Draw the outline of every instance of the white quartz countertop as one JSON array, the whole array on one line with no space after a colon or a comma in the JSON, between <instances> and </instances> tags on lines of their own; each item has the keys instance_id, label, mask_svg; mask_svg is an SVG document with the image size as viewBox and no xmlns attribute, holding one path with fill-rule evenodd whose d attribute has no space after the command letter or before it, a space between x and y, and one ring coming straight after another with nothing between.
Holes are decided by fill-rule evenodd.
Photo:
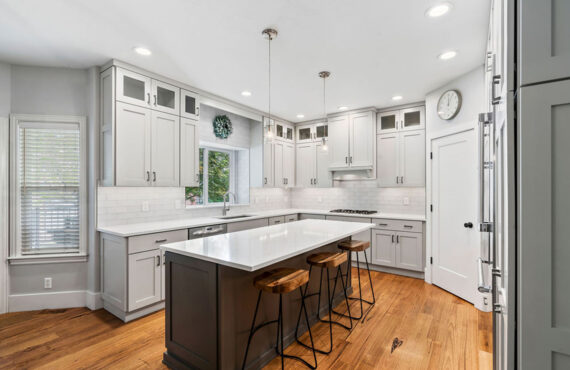
<instances>
[{"instance_id":1,"label":"white quartz countertop","mask_svg":"<svg viewBox=\"0 0 570 370\"><path fill-rule=\"evenodd\" d=\"M173 243L161 245L163 250L251 272L318 248L344 238L372 228L376 224L368 223L309 219L300 221L270 226Z\"/></svg>"},{"instance_id":2,"label":"white quartz countertop","mask_svg":"<svg viewBox=\"0 0 570 370\"><path fill-rule=\"evenodd\" d=\"M333 213L327 210L305 209L282 209L266 211L254 211L250 212L236 207L227 216L244 214L251 215L250 217L239 218L235 219L222 219L214 217L200 217L151 222L98 227L97 231L122 237L126 237L154 233L198 227L212 225L229 224L227 223L246 221L264 218L288 215L293 214L312 214L334 216L341 216L370 219L380 218L381 219L392 219L416 221L425 221L425 215L421 214L412 214L384 213L380 212L369 215L348 214L340 213Z\"/></svg>"}]
</instances>

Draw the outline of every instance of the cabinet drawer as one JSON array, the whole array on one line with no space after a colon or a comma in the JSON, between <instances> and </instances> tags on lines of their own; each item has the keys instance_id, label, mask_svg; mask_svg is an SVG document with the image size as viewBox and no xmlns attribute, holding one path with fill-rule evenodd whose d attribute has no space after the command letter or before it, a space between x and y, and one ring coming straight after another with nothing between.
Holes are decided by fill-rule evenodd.
<instances>
[{"instance_id":1,"label":"cabinet drawer","mask_svg":"<svg viewBox=\"0 0 570 370\"><path fill-rule=\"evenodd\" d=\"M285 217L285 221L286 223L291 222L293 222L298 220L298 216L297 214L294 214L290 215L286 215Z\"/></svg>"},{"instance_id":2,"label":"cabinet drawer","mask_svg":"<svg viewBox=\"0 0 570 370\"><path fill-rule=\"evenodd\" d=\"M272 217L268 219L269 223L269 225L273 225L285 223L285 217L283 216L275 216L277 217Z\"/></svg>"},{"instance_id":3,"label":"cabinet drawer","mask_svg":"<svg viewBox=\"0 0 570 370\"><path fill-rule=\"evenodd\" d=\"M373 219L372 222L376 224L375 229L392 230L399 231L418 232L422 233L422 222L420 221L396 220L388 219Z\"/></svg>"},{"instance_id":4,"label":"cabinet drawer","mask_svg":"<svg viewBox=\"0 0 570 370\"><path fill-rule=\"evenodd\" d=\"M187 229L173 231L135 236L128 238L128 254L130 254L157 249L159 248L161 244L183 241L188 240L188 233Z\"/></svg>"}]
</instances>

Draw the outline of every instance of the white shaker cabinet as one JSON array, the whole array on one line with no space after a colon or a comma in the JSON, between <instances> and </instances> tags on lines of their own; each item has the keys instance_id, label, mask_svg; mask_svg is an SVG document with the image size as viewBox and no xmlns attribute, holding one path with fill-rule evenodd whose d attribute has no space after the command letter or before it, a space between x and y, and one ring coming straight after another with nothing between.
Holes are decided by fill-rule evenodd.
<instances>
[{"instance_id":1,"label":"white shaker cabinet","mask_svg":"<svg viewBox=\"0 0 570 370\"><path fill-rule=\"evenodd\" d=\"M151 115L151 163L152 171L151 182L153 186L162 186L179 187L179 175L180 171L179 167L180 153L179 149L180 143L180 120L179 116L163 113L153 111Z\"/></svg>"},{"instance_id":2,"label":"white shaker cabinet","mask_svg":"<svg viewBox=\"0 0 570 370\"><path fill-rule=\"evenodd\" d=\"M331 173L328 168L329 156L328 149L324 149L323 143L317 142L314 143L298 144L296 150L296 187L332 187L332 178Z\"/></svg>"},{"instance_id":3,"label":"white shaker cabinet","mask_svg":"<svg viewBox=\"0 0 570 370\"><path fill-rule=\"evenodd\" d=\"M116 186L149 186L151 177L151 124L152 118L150 109L118 102L116 105L115 146L116 146L115 166Z\"/></svg>"},{"instance_id":4,"label":"white shaker cabinet","mask_svg":"<svg viewBox=\"0 0 570 370\"><path fill-rule=\"evenodd\" d=\"M396 267L395 235L392 231L372 229L372 264Z\"/></svg>"},{"instance_id":5,"label":"white shaker cabinet","mask_svg":"<svg viewBox=\"0 0 570 370\"><path fill-rule=\"evenodd\" d=\"M151 102L152 81L150 77L121 68L117 68L116 73L116 99L119 101L143 107L150 108Z\"/></svg>"},{"instance_id":6,"label":"white shaker cabinet","mask_svg":"<svg viewBox=\"0 0 570 370\"><path fill-rule=\"evenodd\" d=\"M389 220L384 219L374 219L371 221L377 225L372 230L372 263L375 265L415 271L423 271L424 265L424 223L417 221Z\"/></svg>"},{"instance_id":7,"label":"white shaker cabinet","mask_svg":"<svg viewBox=\"0 0 570 370\"><path fill-rule=\"evenodd\" d=\"M274 176L274 145L272 141L264 138L263 149L263 187L272 187L275 185Z\"/></svg>"},{"instance_id":8,"label":"white shaker cabinet","mask_svg":"<svg viewBox=\"0 0 570 370\"><path fill-rule=\"evenodd\" d=\"M178 115L180 114L180 109L179 105L180 99L180 88L174 86L158 80L152 80L152 93L151 108L158 111L171 114Z\"/></svg>"},{"instance_id":9,"label":"white shaker cabinet","mask_svg":"<svg viewBox=\"0 0 570 370\"><path fill-rule=\"evenodd\" d=\"M425 130L409 131L395 132L377 135L377 182L379 187L421 187L425 186Z\"/></svg>"},{"instance_id":10,"label":"white shaker cabinet","mask_svg":"<svg viewBox=\"0 0 570 370\"><path fill-rule=\"evenodd\" d=\"M365 170L372 169L374 164L374 147L375 121L376 117L372 111L367 112L353 113L330 118L328 122L329 169L334 171L349 170Z\"/></svg>"},{"instance_id":11,"label":"white shaker cabinet","mask_svg":"<svg viewBox=\"0 0 570 370\"><path fill-rule=\"evenodd\" d=\"M198 121L186 118L182 118L180 124L180 186L185 187L194 187L199 185L199 125Z\"/></svg>"},{"instance_id":12,"label":"white shaker cabinet","mask_svg":"<svg viewBox=\"0 0 570 370\"><path fill-rule=\"evenodd\" d=\"M199 94L186 90L182 89L180 95L180 113L182 117L194 120L199 120Z\"/></svg>"},{"instance_id":13,"label":"white shaker cabinet","mask_svg":"<svg viewBox=\"0 0 570 370\"><path fill-rule=\"evenodd\" d=\"M129 255L128 260L129 265L128 280L129 291L128 306L129 311L133 311L140 308L159 302L161 299L161 253L159 249L137 253Z\"/></svg>"},{"instance_id":14,"label":"white shaker cabinet","mask_svg":"<svg viewBox=\"0 0 570 370\"><path fill-rule=\"evenodd\" d=\"M406 131L425 129L425 106L419 106L403 109L377 113L376 134L383 134Z\"/></svg>"},{"instance_id":15,"label":"white shaker cabinet","mask_svg":"<svg viewBox=\"0 0 570 370\"><path fill-rule=\"evenodd\" d=\"M274 185L276 187L286 187L285 181L283 164L284 146L285 144L282 142L274 142L273 145L273 163Z\"/></svg>"},{"instance_id":16,"label":"white shaker cabinet","mask_svg":"<svg viewBox=\"0 0 570 370\"><path fill-rule=\"evenodd\" d=\"M273 160L274 186L279 187L290 187L295 185L295 152L294 145L292 144L281 141L275 141L273 145Z\"/></svg>"},{"instance_id":17,"label":"white shaker cabinet","mask_svg":"<svg viewBox=\"0 0 570 370\"><path fill-rule=\"evenodd\" d=\"M396 235L396 251L395 266L399 268L420 271L423 269L423 237L421 233L403 232L398 232Z\"/></svg>"}]
</instances>

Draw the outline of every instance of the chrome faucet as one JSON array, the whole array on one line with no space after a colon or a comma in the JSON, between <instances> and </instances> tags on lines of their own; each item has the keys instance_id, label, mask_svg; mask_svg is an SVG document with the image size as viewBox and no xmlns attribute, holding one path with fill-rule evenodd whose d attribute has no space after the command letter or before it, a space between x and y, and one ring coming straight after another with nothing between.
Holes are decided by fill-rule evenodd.
<instances>
[{"instance_id":1,"label":"chrome faucet","mask_svg":"<svg viewBox=\"0 0 570 370\"><path fill-rule=\"evenodd\" d=\"M223 197L224 202L223 205L223 216L226 216L226 214L229 210L230 211L229 197L230 193L233 197L235 203L236 201L236 197L234 193L229 191L225 193ZM226 207L226 197L228 203Z\"/></svg>"}]
</instances>

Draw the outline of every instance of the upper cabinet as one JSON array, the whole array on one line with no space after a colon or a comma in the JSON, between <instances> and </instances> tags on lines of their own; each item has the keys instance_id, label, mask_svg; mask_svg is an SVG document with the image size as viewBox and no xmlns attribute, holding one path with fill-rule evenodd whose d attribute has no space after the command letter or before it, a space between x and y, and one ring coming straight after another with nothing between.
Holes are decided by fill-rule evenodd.
<instances>
[{"instance_id":1,"label":"upper cabinet","mask_svg":"<svg viewBox=\"0 0 570 370\"><path fill-rule=\"evenodd\" d=\"M518 4L519 13L518 24L519 44L518 42L519 58L518 68L520 75L520 85L526 85L534 83L563 79L570 77L570 22L568 22L568 14L570 14L570 2L566 0L545 0L541 1L531 0L520 0ZM505 3L501 1L494 1L494 11L498 11L496 3ZM503 19L508 16L503 9ZM502 32L506 32L503 28Z\"/></svg>"},{"instance_id":2,"label":"upper cabinet","mask_svg":"<svg viewBox=\"0 0 570 370\"><path fill-rule=\"evenodd\" d=\"M198 138L198 96L188 91L176 86L114 65L101 72L101 114L102 118L101 137L101 184L107 186L196 186L198 182L198 159L199 155ZM181 105L195 114L187 115L181 120ZM186 99L191 93L192 99Z\"/></svg>"},{"instance_id":3,"label":"upper cabinet","mask_svg":"<svg viewBox=\"0 0 570 370\"><path fill-rule=\"evenodd\" d=\"M321 141L328 138L328 123L324 122L321 123L309 124L296 127L297 137L297 143L308 143L312 142Z\"/></svg>"},{"instance_id":4,"label":"upper cabinet","mask_svg":"<svg viewBox=\"0 0 570 370\"><path fill-rule=\"evenodd\" d=\"M285 123L281 121L274 121L275 139L289 142L293 142L294 140L294 130L293 126Z\"/></svg>"},{"instance_id":5,"label":"upper cabinet","mask_svg":"<svg viewBox=\"0 0 570 370\"><path fill-rule=\"evenodd\" d=\"M324 188L332 186L332 178L331 173L328 169L329 165L328 164L329 160L328 149L322 143L317 142L313 143L302 143L297 145L296 150L296 187L322 187Z\"/></svg>"},{"instance_id":6,"label":"upper cabinet","mask_svg":"<svg viewBox=\"0 0 570 370\"><path fill-rule=\"evenodd\" d=\"M376 119L374 112L368 110L367 112L355 113L333 117L328 120L329 169L333 171L350 170L368 170L373 168L374 164L374 148L375 144L374 139Z\"/></svg>"},{"instance_id":7,"label":"upper cabinet","mask_svg":"<svg viewBox=\"0 0 570 370\"><path fill-rule=\"evenodd\" d=\"M199 94L186 90L182 89L181 92L180 97L181 117L197 120L199 119Z\"/></svg>"},{"instance_id":8,"label":"upper cabinet","mask_svg":"<svg viewBox=\"0 0 570 370\"><path fill-rule=\"evenodd\" d=\"M416 107L399 110L377 113L377 133L380 134L402 131L424 129L425 127L425 108L423 107Z\"/></svg>"}]
</instances>

